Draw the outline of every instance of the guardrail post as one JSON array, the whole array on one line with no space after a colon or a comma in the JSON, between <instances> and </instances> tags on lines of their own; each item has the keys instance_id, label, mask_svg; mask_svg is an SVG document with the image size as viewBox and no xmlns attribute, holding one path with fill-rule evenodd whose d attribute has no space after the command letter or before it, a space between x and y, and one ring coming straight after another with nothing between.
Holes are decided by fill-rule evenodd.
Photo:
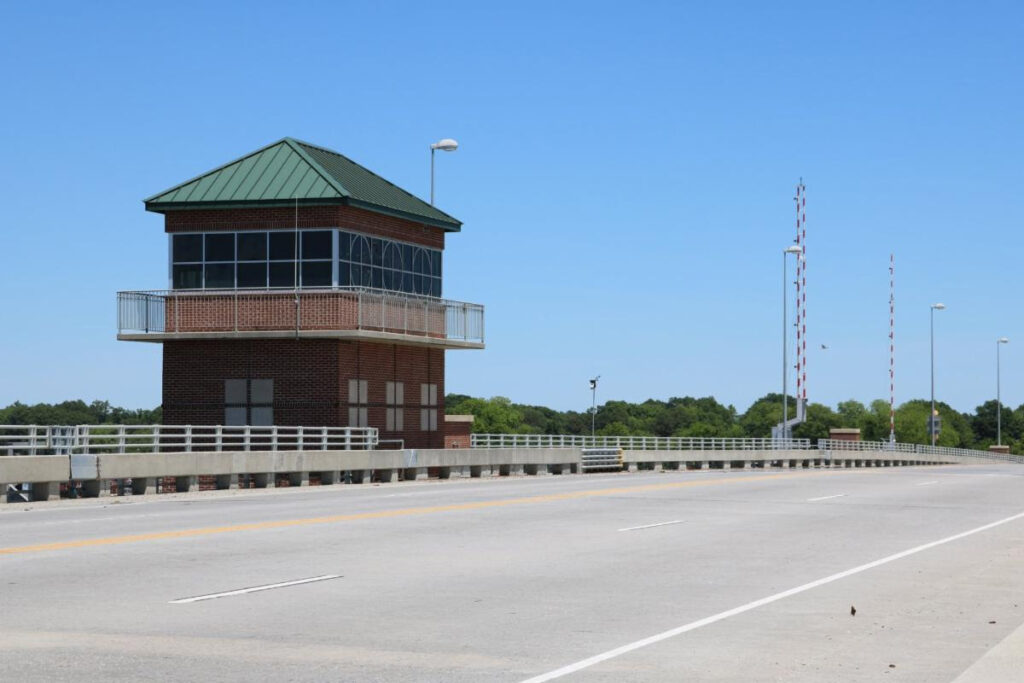
<instances>
[{"instance_id":1,"label":"guardrail post","mask_svg":"<svg viewBox=\"0 0 1024 683\"><path fill-rule=\"evenodd\" d=\"M245 425L243 432L243 447L246 452L251 450L251 425Z\"/></svg>"},{"instance_id":2,"label":"guardrail post","mask_svg":"<svg viewBox=\"0 0 1024 683\"><path fill-rule=\"evenodd\" d=\"M186 425L185 430L185 452L192 452L192 425Z\"/></svg>"},{"instance_id":3,"label":"guardrail post","mask_svg":"<svg viewBox=\"0 0 1024 683\"><path fill-rule=\"evenodd\" d=\"M126 429L125 425L120 425L118 429L118 453L126 453L126 435L125 431Z\"/></svg>"},{"instance_id":4,"label":"guardrail post","mask_svg":"<svg viewBox=\"0 0 1024 683\"><path fill-rule=\"evenodd\" d=\"M328 446L327 427L321 427L321 445L320 450L328 450Z\"/></svg>"},{"instance_id":5,"label":"guardrail post","mask_svg":"<svg viewBox=\"0 0 1024 683\"><path fill-rule=\"evenodd\" d=\"M302 426L297 427L297 450L304 450L304 430Z\"/></svg>"},{"instance_id":6,"label":"guardrail post","mask_svg":"<svg viewBox=\"0 0 1024 683\"><path fill-rule=\"evenodd\" d=\"M217 425L215 429L215 449L218 453L222 451L222 447L223 425Z\"/></svg>"}]
</instances>

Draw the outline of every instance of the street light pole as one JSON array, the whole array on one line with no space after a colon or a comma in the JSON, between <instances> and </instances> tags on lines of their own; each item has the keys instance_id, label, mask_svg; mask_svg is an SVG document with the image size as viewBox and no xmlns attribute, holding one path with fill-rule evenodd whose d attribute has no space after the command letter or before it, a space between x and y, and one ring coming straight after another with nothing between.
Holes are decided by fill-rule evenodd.
<instances>
[{"instance_id":1,"label":"street light pole","mask_svg":"<svg viewBox=\"0 0 1024 683\"><path fill-rule=\"evenodd\" d=\"M590 387L592 391L592 438L596 436L596 390L598 382L601 376L599 375L590 380Z\"/></svg>"},{"instance_id":2,"label":"street light pole","mask_svg":"<svg viewBox=\"0 0 1024 683\"><path fill-rule=\"evenodd\" d=\"M1000 346L1009 342L1008 337L1001 337L996 341L997 351L997 445L1001 446L1001 399L1000 362Z\"/></svg>"},{"instance_id":3,"label":"street light pole","mask_svg":"<svg viewBox=\"0 0 1024 683\"><path fill-rule=\"evenodd\" d=\"M439 149L448 152L453 152L458 148L458 144L454 139L446 138L430 145L431 155L430 188L430 205L434 206L434 164L435 151Z\"/></svg>"},{"instance_id":4,"label":"street light pole","mask_svg":"<svg viewBox=\"0 0 1024 683\"><path fill-rule=\"evenodd\" d=\"M783 329L782 346L783 392L782 400L783 408L783 415L779 438L787 438L786 427L788 420L788 315L787 308L788 286L787 254L796 254L798 259L801 252L800 247L793 245L783 250L783 290L782 295Z\"/></svg>"},{"instance_id":5,"label":"street light pole","mask_svg":"<svg viewBox=\"0 0 1024 683\"><path fill-rule=\"evenodd\" d=\"M931 446L935 447L937 434L935 428L935 392L934 363L934 314L935 310L945 310L945 305L941 303L931 304L930 311L930 346L931 368L931 410L928 423L930 436Z\"/></svg>"}]
</instances>

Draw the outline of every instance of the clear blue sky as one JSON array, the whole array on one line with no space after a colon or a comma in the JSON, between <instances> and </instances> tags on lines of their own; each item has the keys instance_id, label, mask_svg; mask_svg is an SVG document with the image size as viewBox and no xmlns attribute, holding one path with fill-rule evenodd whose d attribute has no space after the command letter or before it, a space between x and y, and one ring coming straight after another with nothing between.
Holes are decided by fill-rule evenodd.
<instances>
[{"instance_id":1,"label":"clear blue sky","mask_svg":"<svg viewBox=\"0 0 1024 683\"><path fill-rule=\"evenodd\" d=\"M445 295L487 306L487 350L448 352L447 391L576 409L589 406L588 377L602 374L598 401L711 395L742 410L763 393L780 390L781 252L793 236L793 186L802 175L808 188L809 398L826 403L887 397L888 256L895 251L897 266L897 402L928 395L928 306L939 300L949 308L936 316L937 395L961 411L995 395L995 339L1003 334L1003 399L1009 405L1024 402L1024 327L1019 270L1024 244L1024 8L1017 2L724 3L347 3L34 3L0 9L2 100L0 111L0 260L0 403L99 398L133 408L160 403L160 346L115 341L115 290L166 287L166 246L160 216L144 212L141 199L286 135L334 148L420 196L428 195L430 141L454 136L462 147L438 158L437 204L466 223L447 243Z\"/></svg>"}]
</instances>

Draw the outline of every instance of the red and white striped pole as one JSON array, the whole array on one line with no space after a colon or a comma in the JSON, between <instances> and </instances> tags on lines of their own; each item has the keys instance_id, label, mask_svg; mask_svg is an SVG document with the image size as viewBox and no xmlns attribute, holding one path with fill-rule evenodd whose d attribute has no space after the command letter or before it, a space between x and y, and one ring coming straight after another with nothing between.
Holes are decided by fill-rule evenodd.
<instances>
[{"instance_id":1,"label":"red and white striped pole","mask_svg":"<svg viewBox=\"0 0 1024 683\"><path fill-rule=\"evenodd\" d=\"M807 268L806 257L806 189L801 180L800 184L801 188L801 235L800 239L802 268L801 273L801 300L800 304L801 316L801 341L802 347L801 351L802 399L806 404L807 396L807 347L806 340L807 334L806 323L807 317L806 294L806 272Z\"/></svg>"},{"instance_id":2,"label":"red and white striped pole","mask_svg":"<svg viewBox=\"0 0 1024 683\"><path fill-rule=\"evenodd\" d=\"M889 331L890 349L890 366L889 370L890 380L890 433L889 437L890 443L895 443L895 422L894 399L894 254L891 253L889 270L890 274L890 315L889 319L890 327Z\"/></svg>"},{"instance_id":3,"label":"red and white striped pole","mask_svg":"<svg viewBox=\"0 0 1024 683\"><path fill-rule=\"evenodd\" d=\"M806 189L801 179L797 186L795 199L796 217L796 245L800 250L797 261L796 282L796 361L795 366L797 378L797 386L796 395L798 406L798 414L803 415L799 405L807 399L806 385L806 253Z\"/></svg>"}]
</instances>

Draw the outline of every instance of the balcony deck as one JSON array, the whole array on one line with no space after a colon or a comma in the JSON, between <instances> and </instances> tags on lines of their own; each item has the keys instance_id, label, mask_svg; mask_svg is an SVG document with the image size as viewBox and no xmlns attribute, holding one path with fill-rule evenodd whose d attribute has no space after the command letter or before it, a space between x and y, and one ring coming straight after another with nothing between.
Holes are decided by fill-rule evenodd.
<instances>
[{"instance_id":1,"label":"balcony deck","mask_svg":"<svg viewBox=\"0 0 1024 683\"><path fill-rule=\"evenodd\" d=\"M118 295L118 340L159 342L192 339L262 338L330 338L377 341L453 349L484 349L484 309L481 305L365 288L339 288L335 289L122 291Z\"/></svg>"}]
</instances>

